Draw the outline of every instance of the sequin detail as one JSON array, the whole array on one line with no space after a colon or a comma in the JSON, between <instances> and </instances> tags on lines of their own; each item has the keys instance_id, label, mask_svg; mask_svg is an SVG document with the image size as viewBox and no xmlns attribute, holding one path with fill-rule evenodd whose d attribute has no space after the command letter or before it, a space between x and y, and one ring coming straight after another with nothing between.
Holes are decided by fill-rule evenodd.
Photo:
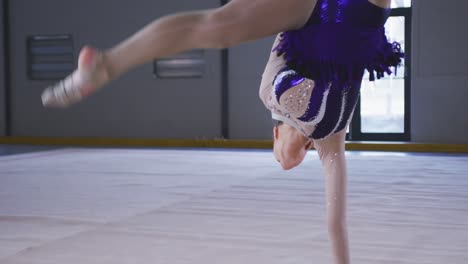
<instances>
[{"instance_id":1,"label":"sequin detail","mask_svg":"<svg viewBox=\"0 0 468 264\"><path fill-rule=\"evenodd\" d=\"M284 106L284 108L287 112L292 114L297 117L299 117L305 111L303 110L307 108L311 93L312 87L310 82L301 82L295 89L291 89L289 95L282 98L279 103Z\"/></svg>"},{"instance_id":2,"label":"sequin detail","mask_svg":"<svg viewBox=\"0 0 468 264\"><path fill-rule=\"evenodd\" d=\"M314 139L322 139L339 131L347 125L351 117L358 98L360 86L361 82L333 83L315 82L302 76L289 68L285 68L277 74L273 83L274 87L273 92L270 98L277 101L279 108L271 108L276 112L287 118L299 127L300 132L304 132L304 127L315 127L312 133L308 136Z\"/></svg>"},{"instance_id":3,"label":"sequin detail","mask_svg":"<svg viewBox=\"0 0 468 264\"><path fill-rule=\"evenodd\" d=\"M346 108L347 102L347 93L346 89L343 89L342 92L342 99L340 113L338 121L330 134L326 136L330 136L332 133L337 132L337 130L341 123L344 117L344 113Z\"/></svg>"},{"instance_id":4,"label":"sequin detail","mask_svg":"<svg viewBox=\"0 0 468 264\"><path fill-rule=\"evenodd\" d=\"M319 123L310 137L314 139L323 139L345 128L352 116L355 107L358 100L361 82L355 82L343 83L337 82L332 84L327 100L325 113L320 123Z\"/></svg>"},{"instance_id":5,"label":"sequin detail","mask_svg":"<svg viewBox=\"0 0 468 264\"><path fill-rule=\"evenodd\" d=\"M317 83L314 89L315 91L313 95L310 99L306 110L303 116L299 117L298 119L303 122L307 123L310 125L315 125L319 124L322 120L325 114L327 103L331 85L322 83Z\"/></svg>"},{"instance_id":6,"label":"sequin detail","mask_svg":"<svg viewBox=\"0 0 468 264\"><path fill-rule=\"evenodd\" d=\"M275 91L276 98L278 102L280 101L280 97L288 90L292 87L293 87L303 82L305 78L301 76L294 71L295 70L290 70L290 69L286 67L284 68L278 72L273 81L274 93ZM292 95L289 96L292 97Z\"/></svg>"}]
</instances>

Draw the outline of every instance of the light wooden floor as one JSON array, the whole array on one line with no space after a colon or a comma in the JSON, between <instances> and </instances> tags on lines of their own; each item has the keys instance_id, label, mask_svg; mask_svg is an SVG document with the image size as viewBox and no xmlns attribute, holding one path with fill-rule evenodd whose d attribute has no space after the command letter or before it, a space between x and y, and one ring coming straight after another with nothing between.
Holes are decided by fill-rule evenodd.
<instances>
[{"instance_id":1,"label":"light wooden floor","mask_svg":"<svg viewBox=\"0 0 468 264\"><path fill-rule=\"evenodd\" d=\"M297 263L332 264L324 216L324 183L320 165L315 152L310 152L305 163L294 171L284 172L275 164L271 152L233 151L78 149L63 149L0 157L0 264L37 263L41 264L148 263L235 264L293 264ZM369 153L349 153L349 223L352 263L363 264L468 264L468 156L407 155L395 153Z\"/></svg>"}]
</instances>

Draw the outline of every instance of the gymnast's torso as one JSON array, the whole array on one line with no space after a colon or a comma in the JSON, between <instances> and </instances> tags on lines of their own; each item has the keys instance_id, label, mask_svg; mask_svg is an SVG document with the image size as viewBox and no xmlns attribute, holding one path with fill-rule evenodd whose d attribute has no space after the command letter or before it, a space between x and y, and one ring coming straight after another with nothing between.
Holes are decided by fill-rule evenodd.
<instances>
[{"instance_id":1,"label":"gymnast's torso","mask_svg":"<svg viewBox=\"0 0 468 264\"><path fill-rule=\"evenodd\" d=\"M389 43L385 34L384 26L390 14L390 9L380 7L366 0L318 0L314 10L306 24L302 28L285 32L277 36L267 66L263 75L260 91L260 96L265 105L272 113L272 118L288 124L294 127L304 135L313 139L323 139L345 128L350 120L359 96L359 92L364 72L368 70L370 80L382 78L385 73L392 74L390 68L398 66L401 62L402 54L399 43Z\"/></svg>"}]
</instances>

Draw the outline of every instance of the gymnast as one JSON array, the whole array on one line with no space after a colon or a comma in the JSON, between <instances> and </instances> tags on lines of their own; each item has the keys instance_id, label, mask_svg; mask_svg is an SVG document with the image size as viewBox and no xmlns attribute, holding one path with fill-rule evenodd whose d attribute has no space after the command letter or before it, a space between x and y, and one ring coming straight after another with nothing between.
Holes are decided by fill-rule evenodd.
<instances>
[{"instance_id":1,"label":"gymnast","mask_svg":"<svg viewBox=\"0 0 468 264\"><path fill-rule=\"evenodd\" d=\"M151 61L191 49L218 49L231 47L241 43L275 35L277 36L263 74L259 93L261 101L271 113L273 121L274 157L285 171L298 166L304 159L308 149L315 147L321 160L325 175L328 229L335 264L350 264L346 219L347 173L345 155L345 134L358 99L364 72L368 71L371 82L393 72L389 68L399 66L404 55L399 44L388 42L384 27L390 13L391 0L233 0L223 6L214 9L173 14L155 20L127 39L108 50L102 51L87 45L82 49L78 61L78 68L70 76L48 88L42 93L42 101L45 107L67 107L82 100L133 68Z\"/></svg>"}]
</instances>

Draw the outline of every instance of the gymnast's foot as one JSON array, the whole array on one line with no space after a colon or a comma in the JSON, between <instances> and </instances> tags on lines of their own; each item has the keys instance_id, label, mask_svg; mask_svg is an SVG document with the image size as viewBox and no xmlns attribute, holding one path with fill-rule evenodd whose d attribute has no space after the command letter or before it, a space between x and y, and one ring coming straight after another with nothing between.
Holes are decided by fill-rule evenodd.
<instances>
[{"instance_id":1,"label":"gymnast's foot","mask_svg":"<svg viewBox=\"0 0 468 264\"><path fill-rule=\"evenodd\" d=\"M80 52L78 63L78 68L70 75L58 83L45 89L42 95L42 102L45 107L57 107L64 108L80 101L100 88L110 80L109 72L102 52L86 45Z\"/></svg>"}]
</instances>

